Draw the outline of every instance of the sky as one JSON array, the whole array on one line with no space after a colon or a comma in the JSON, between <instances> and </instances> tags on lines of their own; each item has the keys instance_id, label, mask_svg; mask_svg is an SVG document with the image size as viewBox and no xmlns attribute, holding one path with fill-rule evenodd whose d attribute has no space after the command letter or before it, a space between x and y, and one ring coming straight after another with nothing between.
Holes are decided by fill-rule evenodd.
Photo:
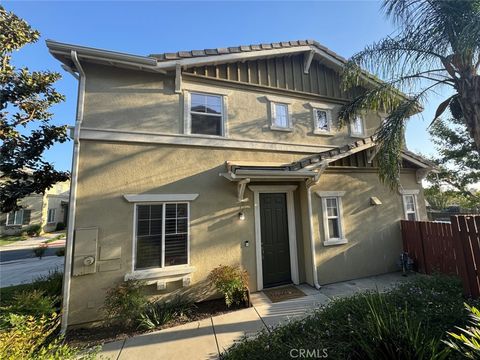
<instances>
[{"instance_id":1,"label":"sky","mask_svg":"<svg viewBox=\"0 0 480 360\"><path fill-rule=\"evenodd\" d=\"M45 43L45 39L141 55L184 50L212 48L305 39L314 39L346 58L361 50L367 45L393 32L395 28L380 10L380 1L340 1L292 2L288 1L240 2L227 1L223 2L184 1L168 2L111 1L107 2L87 1L26 2L22 1L3 1L3 6L9 11L13 11L41 33L41 38L37 43L26 46L13 54L13 62L17 67L26 66L31 70L51 70L60 72L63 77L56 85L57 90L66 96L66 101L53 107L53 124L74 125L78 82L60 67L60 63L49 54ZM447 96L441 95L429 97L422 116L415 116L408 122L406 135L407 145L410 150L427 155L435 153L426 128L432 119L438 104ZM45 153L46 160L51 161L58 170L70 170L73 141L62 144L57 144Z\"/></svg>"}]
</instances>

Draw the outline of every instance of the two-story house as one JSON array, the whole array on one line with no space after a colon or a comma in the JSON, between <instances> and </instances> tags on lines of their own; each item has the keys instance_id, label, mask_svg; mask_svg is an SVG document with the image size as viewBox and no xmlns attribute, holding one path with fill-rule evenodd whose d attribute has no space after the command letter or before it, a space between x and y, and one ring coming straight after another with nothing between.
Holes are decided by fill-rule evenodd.
<instances>
[{"instance_id":1,"label":"two-story house","mask_svg":"<svg viewBox=\"0 0 480 360\"><path fill-rule=\"evenodd\" d=\"M379 182L376 167L374 133L386 115L368 111L348 126L340 128L337 121L338 109L355 94L345 94L340 85L340 74L346 60L314 41L297 41L139 56L48 41L48 49L79 82L78 108L74 136L74 154L66 262L64 301L64 328L99 320L106 290L127 279L144 279L152 294L164 295L186 291L200 301L211 294L206 279L211 270L221 264L241 265L250 275L250 290L255 291L285 283L306 283L318 288L324 284L393 271L402 250L399 219L426 219L421 181L431 165L408 151L404 152L400 188L393 192Z\"/></svg>"}]
</instances>

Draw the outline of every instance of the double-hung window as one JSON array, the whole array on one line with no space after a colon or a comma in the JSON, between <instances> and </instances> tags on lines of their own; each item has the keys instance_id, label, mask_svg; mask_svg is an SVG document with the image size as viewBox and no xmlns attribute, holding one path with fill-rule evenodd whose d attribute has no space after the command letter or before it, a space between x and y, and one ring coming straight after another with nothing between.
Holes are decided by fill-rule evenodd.
<instances>
[{"instance_id":1,"label":"double-hung window","mask_svg":"<svg viewBox=\"0 0 480 360\"><path fill-rule=\"evenodd\" d=\"M280 103L274 103L273 110L272 123L272 127L279 129L289 129L290 127L290 121L289 117L288 104Z\"/></svg>"},{"instance_id":2,"label":"double-hung window","mask_svg":"<svg viewBox=\"0 0 480 360\"><path fill-rule=\"evenodd\" d=\"M47 223L54 223L55 221L56 209L48 209Z\"/></svg>"},{"instance_id":3,"label":"double-hung window","mask_svg":"<svg viewBox=\"0 0 480 360\"><path fill-rule=\"evenodd\" d=\"M16 210L18 211L13 211L7 214L7 218L6 225L9 226L22 225L23 223L23 217L24 211L22 210Z\"/></svg>"},{"instance_id":4,"label":"double-hung window","mask_svg":"<svg viewBox=\"0 0 480 360\"><path fill-rule=\"evenodd\" d=\"M356 116L354 120L351 122L350 127L350 131L352 136L356 136L360 137L365 136L365 132L364 119L360 116Z\"/></svg>"},{"instance_id":5,"label":"double-hung window","mask_svg":"<svg viewBox=\"0 0 480 360\"><path fill-rule=\"evenodd\" d=\"M190 124L190 133L193 134L211 135L218 136L224 136L224 116L223 95L217 95L198 93L191 92L190 95L190 106L189 110Z\"/></svg>"},{"instance_id":6,"label":"double-hung window","mask_svg":"<svg viewBox=\"0 0 480 360\"><path fill-rule=\"evenodd\" d=\"M314 133L317 134L327 134L331 132L331 114L330 110L317 108L313 108L314 126Z\"/></svg>"},{"instance_id":7,"label":"double-hung window","mask_svg":"<svg viewBox=\"0 0 480 360\"><path fill-rule=\"evenodd\" d=\"M153 268L162 268L171 266L188 264L189 228L189 203L185 202L180 202L176 203L170 203L140 204L136 205L136 251L135 270L139 270Z\"/></svg>"},{"instance_id":8,"label":"double-hung window","mask_svg":"<svg viewBox=\"0 0 480 360\"><path fill-rule=\"evenodd\" d=\"M417 212L416 199L414 194L405 194L403 195L404 207L405 215L405 219L414 221L418 219L417 214Z\"/></svg>"},{"instance_id":9,"label":"double-hung window","mask_svg":"<svg viewBox=\"0 0 480 360\"><path fill-rule=\"evenodd\" d=\"M342 196L346 193L342 191L316 191L317 195L321 197L322 212L324 236L324 245L338 245L348 243L344 236L343 223Z\"/></svg>"}]
</instances>

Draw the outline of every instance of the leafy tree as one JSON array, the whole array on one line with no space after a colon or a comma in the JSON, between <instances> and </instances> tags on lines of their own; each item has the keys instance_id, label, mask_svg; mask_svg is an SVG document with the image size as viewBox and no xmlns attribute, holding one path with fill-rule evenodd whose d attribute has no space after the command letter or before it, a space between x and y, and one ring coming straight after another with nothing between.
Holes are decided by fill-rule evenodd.
<instances>
[{"instance_id":1,"label":"leafy tree","mask_svg":"<svg viewBox=\"0 0 480 360\"><path fill-rule=\"evenodd\" d=\"M480 182L480 155L476 150L476 146L472 138L470 137L466 127L461 120L453 118L448 122L442 119L438 119L432 126L429 131L436 146L439 155L431 159L437 166L439 170L438 174L430 174L427 179L438 188L449 188L456 192L458 196L464 198L463 205L470 204L466 207L480 207L480 196L472 190L473 186Z\"/></svg>"},{"instance_id":2,"label":"leafy tree","mask_svg":"<svg viewBox=\"0 0 480 360\"><path fill-rule=\"evenodd\" d=\"M437 91L442 87L450 88L454 94L440 104L435 115L436 119L448 108L455 119L465 125L469 135L474 141L476 150L480 152L480 0L384 0L382 8L386 14L399 28L395 34L369 46L352 57L345 68L343 79L346 90L361 87L366 90L343 107L338 118L343 122L350 122L365 109L384 111L389 114L384 123L376 132L379 160L379 175L381 180L394 187L398 184L400 165L400 153L404 145L404 131L406 119L421 109L422 104L430 93ZM369 71L373 76L365 74L362 69ZM404 97L399 91L408 95Z\"/></svg>"},{"instance_id":3,"label":"leafy tree","mask_svg":"<svg viewBox=\"0 0 480 360\"><path fill-rule=\"evenodd\" d=\"M43 193L55 183L69 179L68 172L56 171L51 164L42 158L42 153L56 142L64 142L68 140L66 133L66 126L54 126L50 122L53 115L48 111L51 106L64 100L64 96L59 93L54 89L53 84L60 78L60 74L48 71L30 71L25 67L17 69L11 64L11 53L30 43L36 42L39 37L39 32L33 29L23 20L0 6L0 160L0 211L7 212L18 208L18 200L32 193Z\"/></svg>"}]
</instances>

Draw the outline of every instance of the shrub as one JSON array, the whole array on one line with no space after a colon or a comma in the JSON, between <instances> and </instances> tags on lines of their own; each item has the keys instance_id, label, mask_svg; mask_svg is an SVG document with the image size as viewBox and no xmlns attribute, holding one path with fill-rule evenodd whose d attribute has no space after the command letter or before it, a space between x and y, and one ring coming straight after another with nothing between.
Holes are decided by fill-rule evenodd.
<instances>
[{"instance_id":1,"label":"shrub","mask_svg":"<svg viewBox=\"0 0 480 360\"><path fill-rule=\"evenodd\" d=\"M29 236L36 237L40 236L41 232L41 225L39 224L31 224L26 230L26 232Z\"/></svg>"},{"instance_id":2,"label":"shrub","mask_svg":"<svg viewBox=\"0 0 480 360\"><path fill-rule=\"evenodd\" d=\"M53 334L57 330L59 323L59 319L58 315L54 314L49 317L43 316L37 319L31 316L19 315L11 314L7 320L10 324L9 329L0 331L0 359L11 360L21 359L24 360L51 360L74 359L95 359L95 352L83 353L79 349L72 347L62 342L63 338L53 338Z\"/></svg>"},{"instance_id":3,"label":"shrub","mask_svg":"<svg viewBox=\"0 0 480 360\"><path fill-rule=\"evenodd\" d=\"M39 257L39 259L42 259L48 247L48 245L46 244L42 244L36 248L33 249L33 251L36 257Z\"/></svg>"},{"instance_id":4,"label":"shrub","mask_svg":"<svg viewBox=\"0 0 480 360\"><path fill-rule=\"evenodd\" d=\"M191 314L195 306L191 299L183 296L177 296L169 301L158 301L152 302L145 306L144 311L140 314L139 323L139 327L145 329L149 329L149 330L157 328L169 322L170 321L178 318L187 317Z\"/></svg>"},{"instance_id":5,"label":"shrub","mask_svg":"<svg viewBox=\"0 0 480 360\"><path fill-rule=\"evenodd\" d=\"M36 289L32 291L25 291L19 292L14 295L12 304L7 308L9 312L22 315L31 315L37 317L48 316L56 311L56 304L58 300L56 297L45 295L43 291Z\"/></svg>"},{"instance_id":6,"label":"shrub","mask_svg":"<svg viewBox=\"0 0 480 360\"><path fill-rule=\"evenodd\" d=\"M60 231L65 230L65 227L66 229L65 223L62 222L58 222L56 225L55 231Z\"/></svg>"},{"instance_id":7,"label":"shrub","mask_svg":"<svg viewBox=\"0 0 480 360\"><path fill-rule=\"evenodd\" d=\"M65 256L65 247L63 247L58 249L57 249L55 253L56 255L57 256L62 257L60 256Z\"/></svg>"},{"instance_id":8,"label":"shrub","mask_svg":"<svg viewBox=\"0 0 480 360\"><path fill-rule=\"evenodd\" d=\"M466 329L458 327L459 334L451 332L447 333L451 339L445 342L448 346L456 352L462 355L462 357L470 359L480 359L480 311L476 307L472 307L467 304L465 304L466 309L470 312L470 320L471 326L467 326Z\"/></svg>"},{"instance_id":9,"label":"shrub","mask_svg":"<svg viewBox=\"0 0 480 360\"><path fill-rule=\"evenodd\" d=\"M218 291L222 293L224 296L226 304L229 308L232 304L239 305L248 301L248 273L237 266L221 265L212 270L208 277L210 281L212 281Z\"/></svg>"},{"instance_id":10,"label":"shrub","mask_svg":"<svg viewBox=\"0 0 480 360\"><path fill-rule=\"evenodd\" d=\"M137 326L141 315L147 303L147 299L141 288L145 285L143 282L134 280L129 280L119 284L115 288L108 289L103 308L110 323L117 324L126 328L131 328Z\"/></svg>"}]
</instances>

